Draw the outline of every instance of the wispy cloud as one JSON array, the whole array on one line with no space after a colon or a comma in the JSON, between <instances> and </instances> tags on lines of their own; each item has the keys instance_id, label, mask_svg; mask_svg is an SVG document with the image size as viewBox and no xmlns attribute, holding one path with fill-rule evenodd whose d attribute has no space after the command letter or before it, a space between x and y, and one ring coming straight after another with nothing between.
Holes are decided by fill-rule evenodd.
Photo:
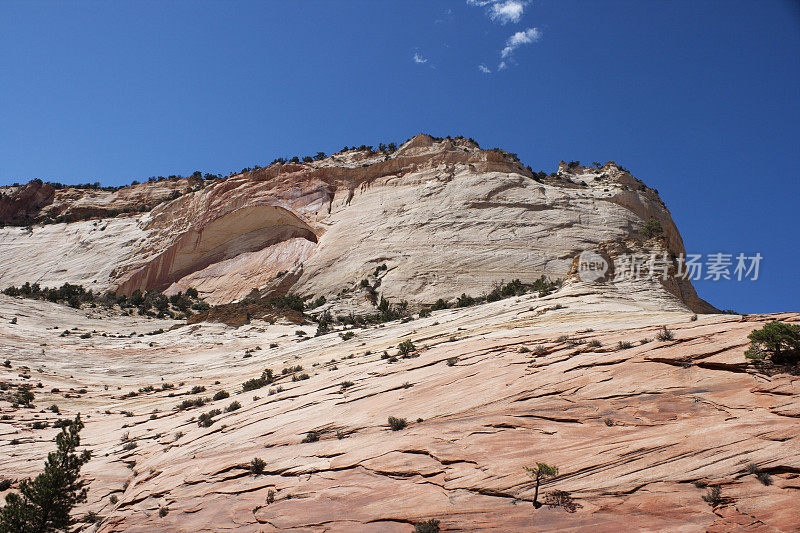
<instances>
[{"instance_id":1,"label":"wispy cloud","mask_svg":"<svg viewBox=\"0 0 800 533\"><path fill-rule=\"evenodd\" d=\"M480 64L478 67L479 70L483 73L488 74L492 72L485 64Z\"/></svg>"},{"instance_id":2,"label":"wispy cloud","mask_svg":"<svg viewBox=\"0 0 800 533\"><path fill-rule=\"evenodd\" d=\"M468 5L480 7L485 7L488 15L490 19L501 24L514 23L518 23L523 15L525 8L528 4L530 0L467 0Z\"/></svg>"},{"instance_id":3,"label":"wispy cloud","mask_svg":"<svg viewBox=\"0 0 800 533\"><path fill-rule=\"evenodd\" d=\"M534 27L513 34L512 36L508 38L506 45L501 52L501 58L507 58L519 47L525 44L530 44L541 39L541 31Z\"/></svg>"},{"instance_id":4,"label":"wispy cloud","mask_svg":"<svg viewBox=\"0 0 800 533\"><path fill-rule=\"evenodd\" d=\"M428 62L428 59L423 57L417 52L415 52L412 59L415 63L420 64L424 64Z\"/></svg>"}]
</instances>

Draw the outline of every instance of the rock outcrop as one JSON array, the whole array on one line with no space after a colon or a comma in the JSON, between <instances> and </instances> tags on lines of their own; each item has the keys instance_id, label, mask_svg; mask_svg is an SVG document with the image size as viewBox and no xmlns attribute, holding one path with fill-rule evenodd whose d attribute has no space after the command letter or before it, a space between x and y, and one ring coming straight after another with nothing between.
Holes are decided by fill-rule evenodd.
<instances>
[{"instance_id":1,"label":"rock outcrop","mask_svg":"<svg viewBox=\"0 0 800 533\"><path fill-rule=\"evenodd\" d=\"M474 142L461 138L439 140L420 134L390 153L348 150L319 161L273 165L212 182L160 205L143 215L115 218L111 237L98 234L107 227L107 220L0 230L2 253L10 260L0 268L0 283L88 281L93 289L130 292L157 288L170 294L193 286L213 305L239 300L257 290L265 297L291 292L307 297L326 296L334 309L369 310L372 303L357 284L366 277L388 300L406 300L412 307L466 294L479 295L490 291L497 283L514 279L530 282L543 275L552 279L568 277L575 256L585 250L641 244L640 227L648 220L658 220L664 233L650 244L677 255L685 252L682 239L659 195L614 163L597 168L563 164L552 175L535 174L504 151L479 149ZM697 313L715 311L697 296L689 282L674 280L645 288L658 291L666 301L676 299ZM132 191L169 182L158 182L112 193L120 198L137 197ZM91 203L83 196L66 211ZM66 265L58 265L57 257L65 257Z\"/></svg>"}]
</instances>

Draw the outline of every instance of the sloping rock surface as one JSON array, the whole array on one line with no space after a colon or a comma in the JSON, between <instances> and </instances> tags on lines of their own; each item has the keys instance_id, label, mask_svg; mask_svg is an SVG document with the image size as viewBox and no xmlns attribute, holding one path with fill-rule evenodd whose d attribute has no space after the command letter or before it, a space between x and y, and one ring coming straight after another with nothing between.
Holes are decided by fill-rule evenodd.
<instances>
[{"instance_id":1,"label":"sloping rock surface","mask_svg":"<svg viewBox=\"0 0 800 533\"><path fill-rule=\"evenodd\" d=\"M785 374L765 376L746 364L747 334L772 318L799 323L800 314L761 316L702 315L693 321L679 301L667 311L659 294L611 289L603 295L581 284L571 284L547 298L524 296L464 309L436 311L428 318L355 330L354 338L344 341L336 332L310 339L294 334L299 328L312 336L315 326L254 321L237 329L218 324L178 325L173 322L105 314L95 308L79 311L49 303L0 296L0 359L10 359L11 368L0 367L0 381L13 385L34 383L35 407L14 409L1 399L0 472L15 481L40 470L56 429L33 429L32 422L83 415L85 444L94 454L83 473L90 482L89 500L77 513L98 512L100 523L79 525L83 531L412 531L415 521L440 519L443 531L791 531L800 530L799 377ZM538 462L557 465L561 473L541 486L540 501L554 490L569 492L577 510L532 506L534 485L523 469ZM275 370L280 380L256 391L241 392L241 384L267 368ZM186 399L213 395L223 389L232 395L199 408L176 410L176 405ZM199 427L198 415L215 408L223 410L235 399L241 408L215 415L211 427ZM386 360L405 339L417 345L413 357ZM696 485L720 486L723 500L713 507L701 499L707 490ZM746 468L751 463L770 475L771 484L763 485ZM387 425L388 416L407 418L408 427L394 432ZM255 476L248 466L255 457L265 461L264 472ZM655 339L662 324L675 334L670 342ZM281 369L298 365L304 368L282 375ZM45 409L56 403L60 416Z\"/></svg>"}]
</instances>

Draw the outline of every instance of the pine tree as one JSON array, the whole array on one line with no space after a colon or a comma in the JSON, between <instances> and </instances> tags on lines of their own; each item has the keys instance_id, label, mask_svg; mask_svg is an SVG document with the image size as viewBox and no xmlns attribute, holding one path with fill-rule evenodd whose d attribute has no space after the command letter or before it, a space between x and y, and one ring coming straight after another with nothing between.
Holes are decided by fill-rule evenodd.
<instances>
[{"instance_id":1,"label":"pine tree","mask_svg":"<svg viewBox=\"0 0 800 533\"><path fill-rule=\"evenodd\" d=\"M80 468L89 460L91 455L88 449L76 454L76 450L80 444L79 432L84 426L78 414L74 421L65 426L56 438L57 450L49 454L43 472L34 479L26 479L20 482L19 492L6 495L6 505L0 511L0 533L46 533L58 531L67 531L71 523L70 512L76 504L86 500L88 489L79 478Z\"/></svg>"}]
</instances>

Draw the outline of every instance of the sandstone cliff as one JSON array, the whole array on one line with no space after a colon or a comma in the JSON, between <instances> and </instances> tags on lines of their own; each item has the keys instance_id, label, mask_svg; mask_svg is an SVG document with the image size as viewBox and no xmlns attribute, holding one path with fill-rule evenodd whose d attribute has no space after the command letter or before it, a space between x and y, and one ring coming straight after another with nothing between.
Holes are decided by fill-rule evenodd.
<instances>
[{"instance_id":1,"label":"sandstone cliff","mask_svg":"<svg viewBox=\"0 0 800 533\"><path fill-rule=\"evenodd\" d=\"M130 293L136 290L157 289L172 293L194 286L212 304L241 300L256 288L263 297L291 292L307 297L325 296L334 308L360 311L372 306L367 293L358 290L357 282L366 278L389 300L407 300L414 306L466 294L481 295L501 281L567 278L576 255L587 249L645 245L680 255L685 247L671 216L656 192L611 161L601 168L561 164L557 175L534 174L511 155L499 150L483 150L464 138L439 140L420 134L390 153L349 150L315 162L278 164L215 181L160 205L143 215L23 228L3 228L0 243L6 262L0 269L0 284L80 282L95 289ZM697 312L714 312L714 308L698 298L690 283L671 279L668 283L643 286L661 293L665 302L677 301ZM647 244L638 232L649 219L657 220L663 229L662 237ZM68 210L91 208L93 199L83 196ZM121 198L136 196L123 188L114 194Z\"/></svg>"}]
</instances>

